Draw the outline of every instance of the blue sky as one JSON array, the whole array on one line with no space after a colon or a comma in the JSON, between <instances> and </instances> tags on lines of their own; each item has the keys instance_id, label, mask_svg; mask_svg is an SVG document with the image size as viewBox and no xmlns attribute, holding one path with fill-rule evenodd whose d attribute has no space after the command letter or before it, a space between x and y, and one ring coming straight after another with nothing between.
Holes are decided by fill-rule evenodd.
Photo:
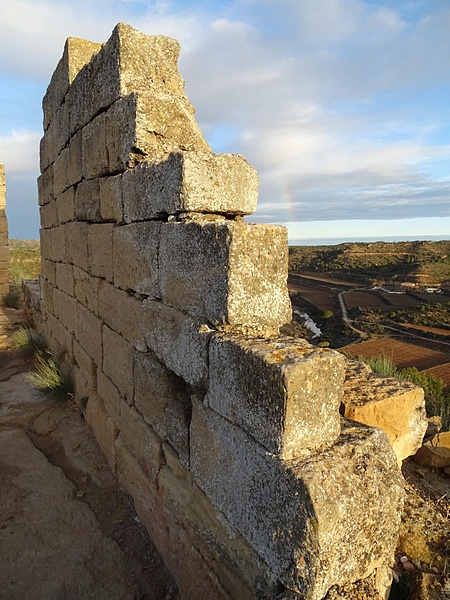
<instances>
[{"instance_id":1,"label":"blue sky","mask_svg":"<svg viewBox=\"0 0 450 600\"><path fill-rule=\"evenodd\" d=\"M258 209L251 221L287 224L291 240L307 239L409 236L413 239L450 236L450 1L442 0L95 0L9 0L2 3L0 26L0 162L4 163L7 176L7 209L11 238L38 238L37 178L39 140L42 135L41 100L68 36L106 42L116 22L125 21L144 33L173 36L181 42L180 69L200 127L216 153L242 153L259 172L261 182Z\"/></svg>"}]
</instances>

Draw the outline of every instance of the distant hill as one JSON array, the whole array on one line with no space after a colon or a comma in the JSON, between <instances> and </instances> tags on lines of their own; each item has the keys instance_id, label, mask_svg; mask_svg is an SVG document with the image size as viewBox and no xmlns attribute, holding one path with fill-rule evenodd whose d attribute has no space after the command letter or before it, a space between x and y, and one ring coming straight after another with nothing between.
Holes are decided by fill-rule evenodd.
<instances>
[{"instance_id":1,"label":"distant hill","mask_svg":"<svg viewBox=\"0 0 450 600\"><path fill-rule=\"evenodd\" d=\"M351 243L345 243L334 246L290 246L289 251L289 271L294 273L307 271L326 272L351 278L358 281L370 284L409 281L428 285L450 283L450 240L432 242L428 241L401 242Z\"/></svg>"}]
</instances>

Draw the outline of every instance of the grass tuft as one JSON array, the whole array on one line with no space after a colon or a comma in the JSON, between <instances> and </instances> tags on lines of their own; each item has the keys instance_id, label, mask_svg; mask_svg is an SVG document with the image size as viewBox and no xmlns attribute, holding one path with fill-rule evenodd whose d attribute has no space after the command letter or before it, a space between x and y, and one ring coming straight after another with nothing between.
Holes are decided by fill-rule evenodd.
<instances>
[{"instance_id":1,"label":"grass tuft","mask_svg":"<svg viewBox=\"0 0 450 600\"><path fill-rule=\"evenodd\" d=\"M73 383L69 373L64 371L60 362L55 352L50 350L37 350L35 357L35 370L26 375L29 382L41 392L50 397L67 400L73 393Z\"/></svg>"},{"instance_id":2,"label":"grass tuft","mask_svg":"<svg viewBox=\"0 0 450 600\"><path fill-rule=\"evenodd\" d=\"M4 306L10 308L18 309L20 307L21 299L21 295L19 291L15 290L7 293L3 295L2 300L3 307Z\"/></svg>"},{"instance_id":3,"label":"grass tuft","mask_svg":"<svg viewBox=\"0 0 450 600\"><path fill-rule=\"evenodd\" d=\"M45 349L45 342L42 336L34 330L25 326L21 326L15 330L11 337L11 343L14 348L23 352L28 355L33 355L36 351Z\"/></svg>"}]
</instances>

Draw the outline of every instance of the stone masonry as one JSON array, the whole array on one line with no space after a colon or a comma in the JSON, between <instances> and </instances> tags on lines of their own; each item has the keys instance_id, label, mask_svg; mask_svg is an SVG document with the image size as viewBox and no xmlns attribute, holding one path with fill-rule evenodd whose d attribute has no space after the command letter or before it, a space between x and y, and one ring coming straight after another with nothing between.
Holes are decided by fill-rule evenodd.
<instances>
[{"instance_id":1,"label":"stone masonry","mask_svg":"<svg viewBox=\"0 0 450 600\"><path fill-rule=\"evenodd\" d=\"M6 214L6 183L4 165L0 163L0 297L9 292L9 273L10 255L8 239L8 226Z\"/></svg>"},{"instance_id":2,"label":"stone masonry","mask_svg":"<svg viewBox=\"0 0 450 600\"><path fill-rule=\"evenodd\" d=\"M177 581L184 600L295 598L313 600L324 598L330 588L379 573L390 563L398 534L403 488L396 458L383 432L342 418L339 411L344 391L345 359L341 354L280 335L279 328L292 319L287 286L287 235L284 227L248 223L242 218L256 210L258 175L241 155L214 155L200 132L177 67L179 44L171 38L144 35L120 23L104 45L69 38L43 101L44 122L39 183L42 266L42 333L73 371L76 403L82 408L111 467L134 499L136 509Z\"/></svg>"}]
</instances>

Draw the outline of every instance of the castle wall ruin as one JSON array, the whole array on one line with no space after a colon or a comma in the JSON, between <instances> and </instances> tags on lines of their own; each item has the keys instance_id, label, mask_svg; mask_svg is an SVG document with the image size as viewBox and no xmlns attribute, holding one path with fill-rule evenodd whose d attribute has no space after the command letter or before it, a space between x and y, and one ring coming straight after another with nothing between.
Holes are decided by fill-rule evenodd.
<instances>
[{"instance_id":1,"label":"castle wall ruin","mask_svg":"<svg viewBox=\"0 0 450 600\"><path fill-rule=\"evenodd\" d=\"M9 277L10 255L8 236L8 226L6 212L6 182L4 165L0 163L0 297L9 292Z\"/></svg>"},{"instance_id":2,"label":"castle wall ruin","mask_svg":"<svg viewBox=\"0 0 450 600\"><path fill-rule=\"evenodd\" d=\"M57 350L74 374L75 398L123 487L132 495L137 511L175 577L183 599L323 599L330 588L382 573L392 558L398 532L403 488L396 458L383 432L342 418L339 411L344 392L345 360L341 354L280 335L280 327L292 318L287 286L287 235L284 227L248 223L242 218L256 210L258 175L241 155L214 155L200 132L177 67L179 43L166 37L144 35L120 23L104 45L69 38L43 101L45 132L41 143L39 188L42 266L42 331L49 345Z\"/></svg>"}]
</instances>

